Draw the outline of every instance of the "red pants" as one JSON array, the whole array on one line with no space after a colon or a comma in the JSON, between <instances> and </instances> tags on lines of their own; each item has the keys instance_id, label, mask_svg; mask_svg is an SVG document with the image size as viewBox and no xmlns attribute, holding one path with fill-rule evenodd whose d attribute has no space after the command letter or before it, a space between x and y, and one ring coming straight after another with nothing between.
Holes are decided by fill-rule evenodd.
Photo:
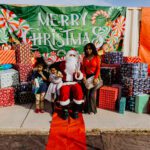
<instances>
[{"instance_id":1,"label":"red pants","mask_svg":"<svg viewBox=\"0 0 150 150\"><path fill-rule=\"evenodd\" d=\"M60 89L60 96L59 94L60 105L65 106L69 104L70 102L70 93L71 93L73 97L72 97L74 102L77 104L82 104L84 102L83 97L83 92L81 87L80 84L76 83L77 84L69 85L63 85Z\"/></svg>"}]
</instances>

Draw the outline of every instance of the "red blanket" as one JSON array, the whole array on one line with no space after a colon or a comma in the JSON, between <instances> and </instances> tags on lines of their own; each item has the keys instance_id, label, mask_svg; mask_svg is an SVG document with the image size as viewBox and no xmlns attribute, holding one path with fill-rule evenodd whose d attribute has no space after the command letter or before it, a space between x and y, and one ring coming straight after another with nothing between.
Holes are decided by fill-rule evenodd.
<instances>
[{"instance_id":1,"label":"red blanket","mask_svg":"<svg viewBox=\"0 0 150 150\"><path fill-rule=\"evenodd\" d=\"M59 117L59 113L57 109L57 113L54 113L52 120L52 122L50 130L50 134L48 140L47 147L46 145L46 150L86 150L86 141L85 128L83 119L82 114L79 114L79 118L75 120L70 117L69 118L68 120L64 120Z\"/></svg>"}]
</instances>

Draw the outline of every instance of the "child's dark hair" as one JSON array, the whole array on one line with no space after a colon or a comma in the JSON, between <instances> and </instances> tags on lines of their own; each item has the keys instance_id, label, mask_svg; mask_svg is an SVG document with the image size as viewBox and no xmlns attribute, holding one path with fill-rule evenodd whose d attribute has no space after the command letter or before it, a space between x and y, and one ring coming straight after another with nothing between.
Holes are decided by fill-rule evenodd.
<instances>
[{"instance_id":1,"label":"child's dark hair","mask_svg":"<svg viewBox=\"0 0 150 150\"><path fill-rule=\"evenodd\" d=\"M49 70L53 69L51 68L56 68L54 69L59 70L57 65L55 64L56 63L52 64L49 66Z\"/></svg>"},{"instance_id":2,"label":"child's dark hair","mask_svg":"<svg viewBox=\"0 0 150 150\"><path fill-rule=\"evenodd\" d=\"M39 57L41 58L37 58L37 62L35 63L35 67L40 66L38 65L43 66L43 70L44 69L48 66L47 65L44 60L43 57Z\"/></svg>"}]
</instances>

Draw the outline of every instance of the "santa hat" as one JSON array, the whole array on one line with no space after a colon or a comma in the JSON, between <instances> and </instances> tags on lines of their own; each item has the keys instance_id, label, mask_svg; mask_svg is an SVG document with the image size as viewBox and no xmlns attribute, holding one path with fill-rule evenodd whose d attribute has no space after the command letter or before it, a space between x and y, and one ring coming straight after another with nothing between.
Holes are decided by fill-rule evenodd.
<instances>
[{"instance_id":1,"label":"santa hat","mask_svg":"<svg viewBox=\"0 0 150 150\"><path fill-rule=\"evenodd\" d=\"M70 48L72 49L67 52L67 56L72 55L70 54L77 56L78 56L78 52L73 48Z\"/></svg>"}]
</instances>

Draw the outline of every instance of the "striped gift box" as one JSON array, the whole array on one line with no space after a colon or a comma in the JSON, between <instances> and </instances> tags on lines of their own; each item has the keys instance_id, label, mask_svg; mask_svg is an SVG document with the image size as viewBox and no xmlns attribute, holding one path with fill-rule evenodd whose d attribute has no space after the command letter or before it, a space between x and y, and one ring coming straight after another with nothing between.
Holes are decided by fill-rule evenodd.
<instances>
[{"instance_id":1,"label":"striped gift box","mask_svg":"<svg viewBox=\"0 0 150 150\"><path fill-rule=\"evenodd\" d=\"M14 100L14 91L15 91L13 87L8 87L10 88L4 88L0 89L0 107L3 107L10 106L14 105L15 101Z\"/></svg>"},{"instance_id":2,"label":"striped gift box","mask_svg":"<svg viewBox=\"0 0 150 150\"><path fill-rule=\"evenodd\" d=\"M31 57L30 44L16 44L18 45L14 45L14 47L16 51L16 55L17 63L26 64L31 64L32 62L31 61Z\"/></svg>"},{"instance_id":3,"label":"striped gift box","mask_svg":"<svg viewBox=\"0 0 150 150\"><path fill-rule=\"evenodd\" d=\"M106 86L104 86L100 88L100 92L99 103L99 107L105 109L111 110L115 110L116 108L116 102L118 95L118 88Z\"/></svg>"},{"instance_id":4,"label":"striped gift box","mask_svg":"<svg viewBox=\"0 0 150 150\"><path fill-rule=\"evenodd\" d=\"M134 57L130 56L124 56L123 58L123 62L126 63L138 63L143 62L140 60L142 59L137 56Z\"/></svg>"},{"instance_id":5,"label":"striped gift box","mask_svg":"<svg viewBox=\"0 0 150 150\"><path fill-rule=\"evenodd\" d=\"M16 61L15 50L0 50L0 64L16 64Z\"/></svg>"}]
</instances>

